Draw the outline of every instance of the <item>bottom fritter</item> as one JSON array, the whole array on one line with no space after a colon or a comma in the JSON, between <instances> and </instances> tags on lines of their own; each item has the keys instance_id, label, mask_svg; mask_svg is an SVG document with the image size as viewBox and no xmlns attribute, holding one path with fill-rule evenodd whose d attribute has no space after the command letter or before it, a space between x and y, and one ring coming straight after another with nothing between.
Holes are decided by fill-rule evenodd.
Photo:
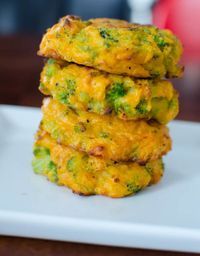
<instances>
[{"instance_id":1,"label":"bottom fritter","mask_svg":"<svg viewBox=\"0 0 200 256\"><path fill-rule=\"evenodd\" d=\"M116 198L127 196L131 194L134 194L149 185L157 183L161 178L163 174L163 164L161 159L149 162L145 165L141 165L131 162L118 163L114 161L105 160L101 158L93 157L81 152L78 152L68 147L58 144L55 140L50 137L48 133L43 130L38 131L36 141L34 147L34 158L32 163L35 173L47 176L49 180L58 184L66 186L73 190L73 192L83 195L91 195L98 194Z\"/></svg>"}]
</instances>

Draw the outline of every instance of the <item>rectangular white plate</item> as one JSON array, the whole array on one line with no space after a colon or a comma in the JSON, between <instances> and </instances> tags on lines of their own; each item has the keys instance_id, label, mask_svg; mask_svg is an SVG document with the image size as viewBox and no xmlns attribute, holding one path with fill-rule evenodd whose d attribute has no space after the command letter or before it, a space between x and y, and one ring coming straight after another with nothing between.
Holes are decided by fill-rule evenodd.
<instances>
[{"instance_id":1,"label":"rectangular white plate","mask_svg":"<svg viewBox=\"0 0 200 256\"><path fill-rule=\"evenodd\" d=\"M33 136L41 119L40 109L1 105L0 110L0 234L7 235L31 237L98 244L118 246L161 249L183 251L200 252L200 124L196 123L175 121L170 124L171 132L174 143L172 152L165 158L166 170L163 180L156 186L152 186L134 196L121 199L112 199L100 196L82 197L74 194L66 188L57 186L49 182L43 177L32 173L31 165Z\"/></svg>"}]
</instances>

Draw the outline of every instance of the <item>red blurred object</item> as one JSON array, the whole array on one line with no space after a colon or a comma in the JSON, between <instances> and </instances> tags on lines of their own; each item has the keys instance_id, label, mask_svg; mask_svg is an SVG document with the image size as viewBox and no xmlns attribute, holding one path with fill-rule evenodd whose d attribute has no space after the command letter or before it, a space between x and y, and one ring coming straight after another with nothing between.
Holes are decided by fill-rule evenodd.
<instances>
[{"instance_id":1,"label":"red blurred object","mask_svg":"<svg viewBox=\"0 0 200 256\"><path fill-rule=\"evenodd\" d=\"M172 30L179 38L182 42L184 46L184 61L191 62L200 62L200 0L158 0L153 10L153 23L160 28L166 28Z\"/></svg>"}]
</instances>

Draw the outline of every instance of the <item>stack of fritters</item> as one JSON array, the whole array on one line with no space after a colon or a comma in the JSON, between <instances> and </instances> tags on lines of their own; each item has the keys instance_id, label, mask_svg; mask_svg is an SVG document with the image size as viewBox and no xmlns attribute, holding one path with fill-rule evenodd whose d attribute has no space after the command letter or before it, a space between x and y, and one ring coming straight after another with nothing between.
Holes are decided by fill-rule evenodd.
<instances>
[{"instance_id":1,"label":"stack of fritters","mask_svg":"<svg viewBox=\"0 0 200 256\"><path fill-rule=\"evenodd\" d=\"M99 194L115 197L121 197L136 193L148 185L157 183L163 175L163 168L162 158L171 148L171 141L166 124L178 114L178 95L170 81L162 80L163 77L180 77L183 69L178 63L182 52L181 44L171 32L166 30L160 30L156 27L131 24L125 21L109 19L94 19L87 21L82 21L79 17L67 16L47 31L43 38L40 46L39 55L49 58L46 63L41 74L40 91L49 97L45 99L42 107L43 117L35 140L33 166L35 172L47 176L49 180L68 187L77 193L86 195Z\"/></svg>"}]
</instances>

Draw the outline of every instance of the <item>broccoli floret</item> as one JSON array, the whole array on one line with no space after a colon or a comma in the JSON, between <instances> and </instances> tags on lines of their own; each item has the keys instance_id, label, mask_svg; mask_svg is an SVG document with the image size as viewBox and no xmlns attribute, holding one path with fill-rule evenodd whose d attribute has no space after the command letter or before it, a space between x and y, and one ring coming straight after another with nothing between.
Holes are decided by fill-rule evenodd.
<instances>
[{"instance_id":1,"label":"broccoli floret","mask_svg":"<svg viewBox=\"0 0 200 256\"><path fill-rule=\"evenodd\" d=\"M41 147L37 146L35 146L33 152L34 156L37 157L41 157L50 156L50 152L48 148Z\"/></svg>"},{"instance_id":2,"label":"broccoli floret","mask_svg":"<svg viewBox=\"0 0 200 256\"><path fill-rule=\"evenodd\" d=\"M126 103L122 103L122 102L116 100L114 104L114 108L116 113L121 114L125 117L128 117L132 115L132 109L130 105Z\"/></svg>"},{"instance_id":3,"label":"broccoli floret","mask_svg":"<svg viewBox=\"0 0 200 256\"><path fill-rule=\"evenodd\" d=\"M67 92L62 92L58 94L58 99L61 103L66 104L68 103L68 99L69 95Z\"/></svg>"},{"instance_id":4,"label":"broccoli floret","mask_svg":"<svg viewBox=\"0 0 200 256\"><path fill-rule=\"evenodd\" d=\"M67 86L66 91L60 92L57 97L60 102L64 104L68 104L69 102L68 103L68 98L72 95L74 95L76 88L76 84L75 80L69 79L67 79L66 82Z\"/></svg>"},{"instance_id":5,"label":"broccoli floret","mask_svg":"<svg viewBox=\"0 0 200 256\"><path fill-rule=\"evenodd\" d=\"M112 43L117 43L119 40L115 37L117 36L113 36L111 31L110 30L105 28L101 28L99 31L100 35L101 35L101 37L105 39L105 44L108 49L110 47Z\"/></svg>"},{"instance_id":6,"label":"broccoli floret","mask_svg":"<svg viewBox=\"0 0 200 256\"><path fill-rule=\"evenodd\" d=\"M136 193L140 191L141 189L142 188L137 185L133 183L127 183L126 186L127 186L127 190L132 193Z\"/></svg>"},{"instance_id":7,"label":"broccoli floret","mask_svg":"<svg viewBox=\"0 0 200 256\"><path fill-rule=\"evenodd\" d=\"M76 157L71 157L67 162L67 169L69 172L73 172L76 168Z\"/></svg>"},{"instance_id":8,"label":"broccoli floret","mask_svg":"<svg viewBox=\"0 0 200 256\"><path fill-rule=\"evenodd\" d=\"M76 87L76 83L75 80L69 79L66 80L67 86L67 88L70 95L73 95L75 91Z\"/></svg>"},{"instance_id":9,"label":"broccoli floret","mask_svg":"<svg viewBox=\"0 0 200 256\"><path fill-rule=\"evenodd\" d=\"M144 99L142 99L136 107L137 112L142 115L147 114L148 113L147 106L147 101Z\"/></svg>"},{"instance_id":10,"label":"broccoli floret","mask_svg":"<svg viewBox=\"0 0 200 256\"><path fill-rule=\"evenodd\" d=\"M101 138L108 138L109 136L109 134L105 132L100 132L99 135Z\"/></svg>"},{"instance_id":11,"label":"broccoli floret","mask_svg":"<svg viewBox=\"0 0 200 256\"><path fill-rule=\"evenodd\" d=\"M106 29L100 29L100 33L101 37L105 38L109 38L110 36Z\"/></svg>"},{"instance_id":12,"label":"broccoli floret","mask_svg":"<svg viewBox=\"0 0 200 256\"><path fill-rule=\"evenodd\" d=\"M157 44L160 49L163 50L164 47L168 45L168 43L164 41L164 40L161 36L157 35L155 35L154 38L154 40Z\"/></svg>"},{"instance_id":13,"label":"broccoli floret","mask_svg":"<svg viewBox=\"0 0 200 256\"><path fill-rule=\"evenodd\" d=\"M126 89L125 91L124 84L122 83L114 83L108 91L106 95L107 100L112 103L117 99L120 97L123 97L126 93Z\"/></svg>"},{"instance_id":14,"label":"broccoli floret","mask_svg":"<svg viewBox=\"0 0 200 256\"><path fill-rule=\"evenodd\" d=\"M55 60L50 58L51 59L48 59L47 63L50 64L54 64L55 62Z\"/></svg>"},{"instance_id":15,"label":"broccoli floret","mask_svg":"<svg viewBox=\"0 0 200 256\"><path fill-rule=\"evenodd\" d=\"M49 149L48 149L44 147L40 147L36 146L33 152L35 157L34 158L32 161L32 165L33 169L36 174L42 174L47 175L49 179L53 182L55 182L58 180L57 173L57 167L53 161L51 160L50 153Z\"/></svg>"},{"instance_id":16,"label":"broccoli floret","mask_svg":"<svg viewBox=\"0 0 200 256\"><path fill-rule=\"evenodd\" d=\"M54 74L56 69L54 65L52 65L56 62L52 59L49 59L47 63L46 70L45 75L46 73L47 78L51 78Z\"/></svg>"},{"instance_id":17,"label":"broccoli floret","mask_svg":"<svg viewBox=\"0 0 200 256\"><path fill-rule=\"evenodd\" d=\"M108 30L110 29L102 28L101 27L100 32L101 38L102 36L105 40L106 39L110 40L114 42L118 42L118 39L114 38L111 33L112 32Z\"/></svg>"}]
</instances>

